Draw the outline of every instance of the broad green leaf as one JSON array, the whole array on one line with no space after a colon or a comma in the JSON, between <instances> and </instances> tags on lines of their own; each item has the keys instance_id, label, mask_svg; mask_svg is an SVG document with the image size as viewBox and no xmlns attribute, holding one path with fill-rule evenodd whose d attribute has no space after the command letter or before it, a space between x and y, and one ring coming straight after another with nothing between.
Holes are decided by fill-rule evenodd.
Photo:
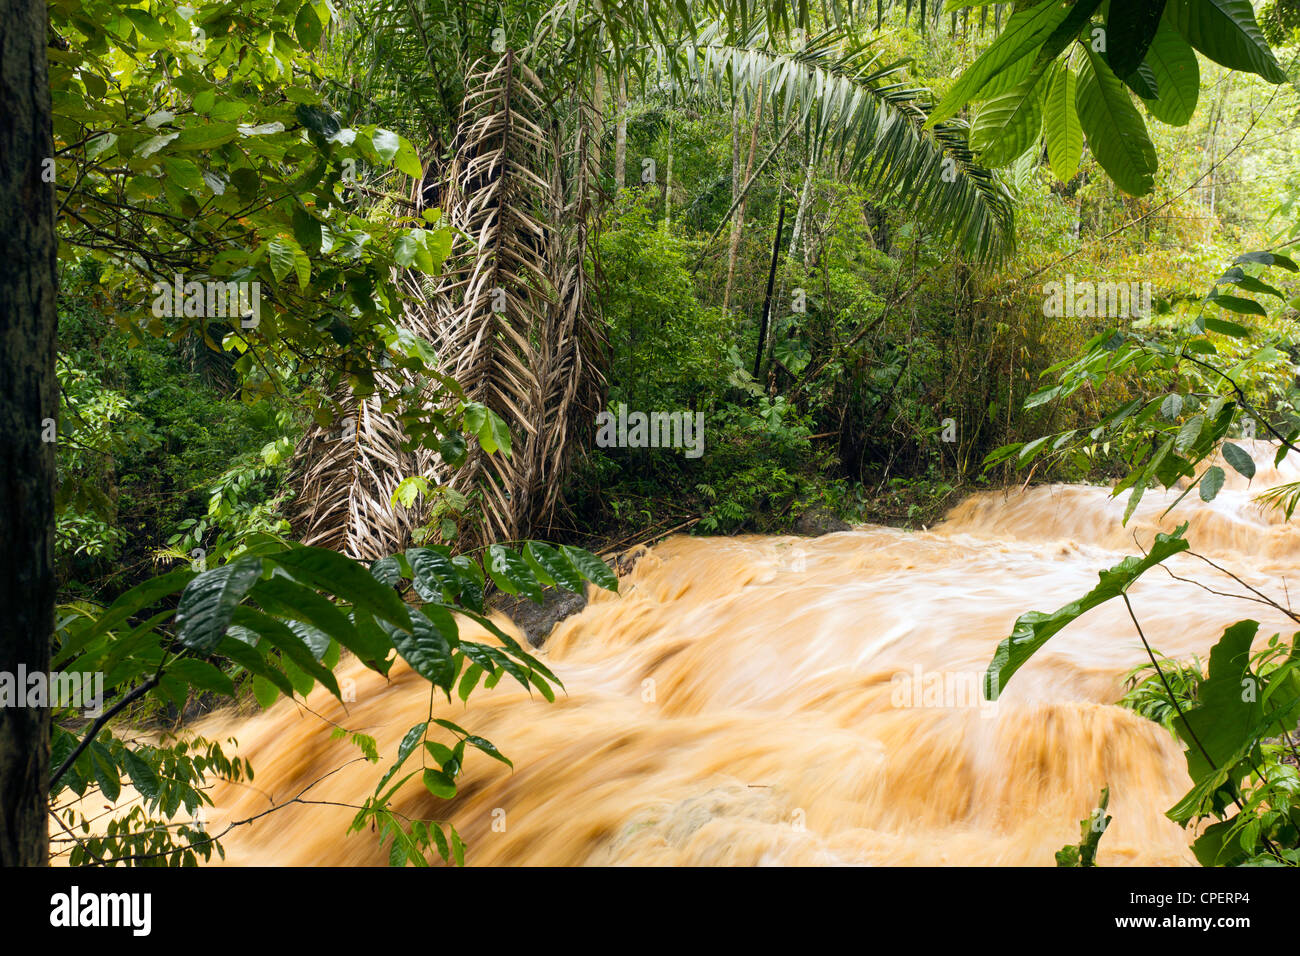
<instances>
[{"instance_id":1,"label":"broad green leaf","mask_svg":"<svg viewBox=\"0 0 1300 956\"><path fill-rule=\"evenodd\" d=\"M992 168L1007 165L1036 144L1042 127L1043 105L1043 78L1047 71L1048 63L1043 63L1036 66L1025 79L1010 91L988 101L981 106L971 127L969 137L970 147L978 153L982 162Z\"/></svg>"},{"instance_id":2,"label":"broad green leaf","mask_svg":"<svg viewBox=\"0 0 1300 956\"><path fill-rule=\"evenodd\" d=\"M466 701L478 683L485 671L483 667L476 663L471 663L465 670L457 686L457 695L462 701Z\"/></svg>"},{"instance_id":3,"label":"broad green leaf","mask_svg":"<svg viewBox=\"0 0 1300 956\"><path fill-rule=\"evenodd\" d=\"M1195 443L1199 436L1205 420L1203 415L1197 414L1181 427L1175 440L1175 450L1181 453L1189 450Z\"/></svg>"},{"instance_id":4,"label":"broad green leaf","mask_svg":"<svg viewBox=\"0 0 1300 956\"><path fill-rule=\"evenodd\" d=\"M174 148L180 150L211 150L235 139L238 134L237 124L226 122L215 122L191 126L182 131L175 141Z\"/></svg>"},{"instance_id":5,"label":"broad green leaf","mask_svg":"<svg viewBox=\"0 0 1300 956\"><path fill-rule=\"evenodd\" d=\"M1152 190L1157 165L1156 154L1141 116L1133 104L1129 91L1113 74L1100 56L1084 45L1086 58L1082 61L1077 96L1079 118L1090 149L1111 178L1120 188L1134 196L1144 196Z\"/></svg>"},{"instance_id":6,"label":"broad green leaf","mask_svg":"<svg viewBox=\"0 0 1300 956\"><path fill-rule=\"evenodd\" d=\"M353 625L344 612L313 589L305 586L287 576L275 575L255 585L250 595L271 613L305 621L349 649L355 650L360 641Z\"/></svg>"},{"instance_id":7,"label":"broad green leaf","mask_svg":"<svg viewBox=\"0 0 1300 956\"><path fill-rule=\"evenodd\" d=\"M392 644L384 629L371 614L363 610L353 610L352 620L362 643L360 648L352 649L366 666L385 675L391 667Z\"/></svg>"},{"instance_id":8,"label":"broad green leaf","mask_svg":"<svg viewBox=\"0 0 1300 956\"><path fill-rule=\"evenodd\" d=\"M90 747L92 756L94 775L106 800L115 804L121 794L121 782L119 769L106 748L96 740Z\"/></svg>"},{"instance_id":9,"label":"broad green leaf","mask_svg":"<svg viewBox=\"0 0 1300 956\"><path fill-rule=\"evenodd\" d=\"M295 19L295 32L299 41L305 49L313 49L319 45L321 38L323 26L310 0L299 9Z\"/></svg>"},{"instance_id":10,"label":"broad green leaf","mask_svg":"<svg viewBox=\"0 0 1300 956\"><path fill-rule=\"evenodd\" d=\"M372 135L371 142L380 159L387 163L392 161L401 145L401 139L399 135L389 130L383 129L376 129Z\"/></svg>"},{"instance_id":11,"label":"broad green leaf","mask_svg":"<svg viewBox=\"0 0 1300 956\"><path fill-rule=\"evenodd\" d=\"M427 601L441 601L453 599L461 591L462 579L453 560L449 549L443 546L409 548L405 554L413 574L412 581L421 597Z\"/></svg>"},{"instance_id":12,"label":"broad green leaf","mask_svg":"<svg viewBox=\"0 0 1300 956\"><path fill-rule=\"evenodd\" d=\"M1195 52L1179 32L1165 20L1161 24L1147 53L1146 60L1158 84L1158 98L1143 100L1147 110L1161 122L1175 126L1185 126L1193 115L1198 101L1200 85L1200 71Z\"/></svg>"},{"instance_id":13,"label":"broad green leaf","mask_svg":"<svg viewBox=\"0 0 1300 956\"><path fill-rule=\"evenodd\" d=\"M281 236L272 239L267 245L268 254L271 270L277 281L282 281L295 269L294 247L289 244L285 237Z\"/></svg>"},{"instance_id":14,"label":"broad green leaf","mask_svg":"<svg viewBox=\"0 0 1300 956\"><path fill-rule=\"evenodd\" d=\"M174 133L160 134L153 137L143 143L136 151L136 156L142 159L152 156L165 146L179 138L180 134L178 131Z\"/></svg>"},{"instance_id":15,"label":"broad green leaf","mask_svg":"<svg viewBox=\"0 0 1300 956\"><path fill-rule=\"evenodd\" d=\"M456 795L456 786L454 780L447 774L431 768L425 768L423 775L423 783L432 795L444 799L450 799Z\"/></svg>"},{"instance_id":16,"label":"broad green leaf","mask_svg":"<svg viewBox=\"0 0 1300 956\"><path fill-rule=\"evenodd\" d=\"M446 633L445 626L450 616L436 624L433 615L427 615L419 610L412 610L412 630L408 631L394 628L388 632L398 652L417 673L434 684L450 692L454 674L452 663L452 643L456 635Z\"/></svg>"},{"instance_id":17,"label":"broad green leaf","mask_svg":"<svg viewBox=\"0 0 1300 956\"><path fill-rule=\"evenodd\" d=\"M491 544L487 550L486 569L493 580L504 592L511 594L523 594L540 605L544 599L536 577L526 561L516 551L500 544Z\"/></svg>"},{"instance_id":18,"label":"broad green leaf","mask_svg":"<svg viewBox=\"0 0 1300 956\"><path fill-rule=\"evenodd\" d=\"M932 112L925 124L930 127L953 116L995 76L1007 67L1034 53L1065 19L1071 7L1056 0L1046 0L1033 7L1013 14L996 40L961 76Z\"/></svg>"},{"instance_id":19,"label":"broad green leaf","mask_svg":"<svg viewBox=\"0 0 1300 956\"><path fill-rule=\"evenodd\" d=\"M457 555L453 560L461 580L460 600L463 605L475 611L482 611L485 579L481 568L476 561L465 555Z\"/></svg>"},{"instance_id":20,"label":"broad green leaf","mask_svg":"<svg viewBox=\"0 0 1300 956\"><path fill-rule=\"evenodd\" d=\"M414 267L426 274L433 275L437 274L438 269L429 246L426 231L420 228L405 230L394 243L394 262L401 267Z\"/></svg>"},{"instance_id":21,"label":"broad green leaf","mask_svg":"<svg viewBox=\"0 0 1300 956\"><path fill-rule=\"evenodd\" d=\"M1213 501L1223 486L1225 478L1225 473L1218 465L1209 467L1199 483L1199 494L1202 500L1208 502Z\"/></svg>"},{"instance_id":22,"label":"broad green leaf","mask_svg":"<svg viewBox=\"0 0 1300 956\"><path fill-rule=\"evenodd\" d=\"M401 567L395 556L388 556L372 561L370 568L371 574L380 582L391 587L396 585L402 578Z\"/></svg>"},{"instance_id":23,"label":"broad green leaf","mask_svg":"<svg viewBox=\"0 0 1300 956\"><path fill-rule=\"evenodd\" d=\"M317 589L330 591L343 600L365 610L399 627L409 629L411 622L408 610L395 591L377 581L364 566L344 556L322 548L298 546L266 558L289 572L294 578Z\"/></svg>"},{"instance_id":24,"label":"broad green leaf","mask_svg":"<svg viewBox=\"0 0 1300 956\"><path fill-rule=\"evenodd\" d=\"M1076 104L1077 75L1065 63L1054 64L1044 105L1044 128L1049 162L1053 173L1060 181L1067 182L1073 178L1077 172L1082 157L1083 135Z\"/></svg>"},{"instance_id":25,"label":"broad green leaf","mask_svg":"<svg viewBox=\"0 0 1300 956\"><path fill-rule=\"evenodd\" d=\"M123 752L123 764L135 788L147 802L151 803L157 800L161 791L161 783L153 766L130 748L125 748Z\"/></svg>"},{"instance_id":26,"label":"broad green leaf","mask_svg":"<svg viewBox=\"0 0 1300 956\"><path fill-rule=\"evenodd\" d=\"M573 592L582 592L584 585L583 578L561 552L543 542L527 541L522 552L525 558L543 584L559 586Z\"/></svg>"},{"instance_id":27,"label":"broad green leaf","mask_svg":"<svg viewBox=\"0 0 1300 956\"><path fill-rule=\"evenodd\" d=\"M1116 75L1121 78L1127 77L1138 69L1143 60L1160 24L1166 0L1120 0L1110 4L1106 24L1106 32L1109 64Z\"/></svg>"},{"instance_id":28,"label":"broad green leaf","mask_svg":"<svg viewBox=\"0 0 1300 956\"><path fill-rule=\"evenodd\" d=\"M1251 251L1238 256L1234 261L1234 265L1249 263L1261 264L1267 266L1278 266L1292 272L1300 271L1300 267L1290 258L1279 253L1263 251Z\"/></svg>"},{"instance_id":29,"label":"broad green leaf","mask_svg":"<svg viewBox=\"0 0 1300 956\"><path fill-rule=\"evenodd\" d=\"M1267 316L1267 311L1258 303L1253 300L1223 293L1216 291L1209 298L1209 302L1223 309L1239 314ZM1206 328L1210 327L1207 319Z\"/></svg>"},{"instance_id":30,"label":"broad green leaf","mask_svg":"<svg viewBox=\"0 0 1300 956\"><path fill-rule=\"evenodd\" d=\"M205 181L197 165L192 161L177 157L168 156L163 158L162 162L168 176L184 189L195 193L204 186Z\"/></svg>"},{"instance_id":31,"label":"broad green leaf","mask_svg":"<svg viewBox=\"0 0 1300 956\"><path fill-rule=\"evenodd\" d=\"M417 181L423 179L423 168L414 147L403 138L394 158L394 166L401 172ZM450 232L447 236L450 240Z\"/></svg>"},{"instance_id":32,"label":"broad green leaf","mask_svg":"<svg viewBox=\"0 0 1300 956\"><path fill-rule=\"evenodd\" d=\"M277 281L283 281L291 271L295 273L300 289L306 290L310 278L311 266L310 259L297 241L287 234L280 234L266 244L272 272Z\"/></svg>"},{"instance_id":33,"label":"broad green leaf","mask_svg":"<svg viewBox=\"0 0 1300 956\"><path fill-rule=\"evenodd\" d=\"M1271 295L1283 301L1287 298L1279 289L1255 277L1248 275L1238 266L1233 266L1218 279L1216 284L1233 284L1245 290L1258 294Z\"/></svg>"},{"instance_id":34,"label":"broad green leaf","mask_svg":"<svg viewBox=\"0 0 1300 956\"><path fill-rule=\"evenodd\" d=\"M191 658L182 658L171 663L167 668L167 672L200 691L211 691L233 697L235 693L234 685L228 676L208 662Z\"/></svg>"},{"instance_id":35,"label":"broad green leaf","mask_svg":"<svg viewBox=\"0 0 1300 956\"><path fill-rule=\"evenodd\" d=\"M1147 64L1142 63L1136 70L1120 80L1122 83L1144 100L1157 98L1158 93L1158 83L1152 70Z\"/></svg>"},{"instance_id":36,"label":"broad green leaf","mask_svg":"<svg viewBox=\"0 0 1300 956\"><path fill-rule=\"evenodd\" d=\"M507 459L510 455L510 439L509 432L503 420L494 411L479 403L471 402L465 404L463 412L466 430L476 435L483 450L489 454L500 450Z\"/></svg>"},{"instance_id":37,"label":"broad green leaf","mask_svg":"<svg viewBox=\"0 0 1300 956\"><path fill-rule=\"evenodd\" d=\"M337 698L341 698L336 679L331 671L319 663L308 644L284 623L256 609L244 606L234 608L233 619L236 623L254 632L281 652L287 660L284 662L291 681L293 676L287 665L290 661L305 674L324 685Z\"/></svg>"},{"instance_id":38,"label":"broad green leaf","mask_svg":"<svg viewBox=\"0 0 1300 956\"><path fill-rule=\"evenodd\" d=\"M1248 479L1253 478L1256 472L1256 466L1250 454L1240 447L1234 444L1226 442L1221 446L1221 452L1225 460L1230 465L1240 474Z\"/></svg>"},{"instance_id":39,"label":"broad green leaf","mask_svg":"<svg viewBox=\"0 0 1300 956\"><path fill-rule=\"evenodd\" d=\"M985 676L984 687L986 700L996 700L1014 674L1053 636L1088 611L1120 595L1147 570L1173 555L1188 549L1188 542L1182 537L1188 527L1186 522L1171 534L1158 533L1148 553L1142 557L1132 556L1126 558L1113 568L1100 572L1098 585L1086 595L1049 614L1032 610L1018 617L1011 635L999 644Z\"/></svg>"},{"instance_id":40,"label":"broad green leaf","mask_svg":"<svg viewBox=\"0 0 1300 956\"><path fill-rule=\"evenodd\" d=\"M1286 82L1286 74L1280 67L1259 29L1250 0L1169 0L1165 16L1195 48L1212 60L1229 68L1258 74L1273 84Z\"/></svg>"},{"instance_id":41,"label":"broad green leaf","mask_svg":"<svg viewBox=\"0 0 1300 956\"><path fill-rule=\"evenodd\" d=\"M1201 322L1207 331L1228 335L1235 338L1249 338L1251 334L1250 329L1238 323L1212 317L1203 316Z\"/></svg>"},{"instance_id":42,"label":"broad green leaf","mask_svg":"<svg viewBox=\"0 0 1300 956\"><path fill-rule=\"evenodd\" d=\"M185 646L201 654L207 654L220 642L231 622L235 609L260 578L263 566L261 558L241 558L227 564L204 572L192 580L181 595L176 614L177 639Z\"/></svg>"},{"instance_id":43,"label":"broad green leaf","mask_svg":"<svg viewBox=\"0 0 1300 956\"><path fill-rule=\"evenodd\" d=\"M602 589L616 592L618 588L618 578L605 562L595 555L585 550L567 545L562 545L561 551L569 560L581 575Z\"/></svg>"},{"instance_id":44,"label":"broad green leaf","mask_svg":"<svg viewBox=\"0 0 1300 956\"><path fill-rule=\"evenodd\" d=\"M332 645L337 651L338 645L329 634L316 627L301 620L293 619L287 619L284 623L308 648L314 658L318 661L322 661L327 668L332 669L331 665L325 661L326 655Z\"/></svg>"},{"instance_id":45,"label":"broad green leaf","mask_svg":"<svg viewBox=\"0 0 1300 956\"><path fill-rule=\"evenodd\" d=\"M152 15L146 11L128 7L121 11L136 29L142 37L148 39L151 43L161 46L167 42L167 35L159 21Z\"/></svg>"}]
</instances>

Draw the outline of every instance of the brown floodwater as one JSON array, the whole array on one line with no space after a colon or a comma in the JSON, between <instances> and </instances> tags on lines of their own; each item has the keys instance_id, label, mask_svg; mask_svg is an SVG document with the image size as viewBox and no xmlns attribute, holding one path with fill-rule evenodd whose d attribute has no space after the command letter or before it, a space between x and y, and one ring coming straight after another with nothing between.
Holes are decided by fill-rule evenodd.
<instances>
[{"instance_id":1,"label":"brown floodwater","mask_svg":"<svg viewBox=\"0 0 1300 956\"><path fill-rule=\"evenodd\" d=\"M643 556L615 594L599 593L583 612L558 624L540 655L567 687L553 704L508 682L453 704L435 698L433 712L491 740L514 761L514 770L471 750L454 800L434 800L414 777L395 797L392 808L411 817L451 821L465 838L469 865L687 864L1053 865L1053 851L1078 840L1080 823L1109 785L1112 822L1101 843L1101 864L1193 865L1189 834L1163 816L1189 786L1180 747L1165 729L1118 706L1125 674L1147 658L1122 602L1105 605L1066 628L1018 673L995 704L980 699L976 688L997 644L1026 610L1051 611L1090 590L1102 570L1187 519L1191 547L1283 601L1300 565L1296 529L1253 500L1261 489L1300 478L1300 469L1285 461L1280 470L1262 466L1251 485L1234 476L1213 504L1191 494L1166 518L1160 515L1179 493L1149 493L1128 525L1120 526L1123 504L1103 488L1059 485L970 496L933 530L916 532L870 526L819 537L672 537ZM304 706L286 701L250 719L215 716L198 729L209 737L233 735L257 772L252 785L220 785L207 815L213 830L304 794L303 799L356 805L371 793L409 727L427 718L430 686L398 661L387 680L352 661L338 675L355 683L356 700L344 706L319 689ZM346 807L292 804L232 832L224 840L231 864L362 865L388 861L372 832L344 835L354 811ZM1226 625L1248 616L1263 622L1262 635L1289 634L1287 618L1261 605L1226 599L1155 568L1130 589L1134 608L1152 645L1171 657L1206 656ZM1180 554L1170 570L1220 591L1242 590L1203 561ZM358 760L354 745L329 739L334 724L375 736L383 759L378 766Z\"/></svg>"}]
</instances>

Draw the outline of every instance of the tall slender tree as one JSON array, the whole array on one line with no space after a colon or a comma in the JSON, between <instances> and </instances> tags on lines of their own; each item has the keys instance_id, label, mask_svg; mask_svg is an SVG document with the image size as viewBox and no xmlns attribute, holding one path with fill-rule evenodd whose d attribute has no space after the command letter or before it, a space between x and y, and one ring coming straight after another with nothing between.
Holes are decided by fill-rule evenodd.
<instances>
[{"instance_id":1,"label":"tall slender tree","mask_svg":"<svg viewBox=\"0 0 1300 956\"><path fill-rule=\"evenodd\" d=\"M55 369L56 291L57 287L54 186L57 170L52 145L51 103L46 56L47 15L44 0L3 0L0 4L0 429L5 437L5 452L0 457L0 537L6 542L0 556L0 672L48 672L54 619L55 581L53 563L55 458L53 438L58 409ZM44 865L48 860L46 791L49 768L49 709L29 706L0 706L0 866Z\"/></svg>"}]
</instances>

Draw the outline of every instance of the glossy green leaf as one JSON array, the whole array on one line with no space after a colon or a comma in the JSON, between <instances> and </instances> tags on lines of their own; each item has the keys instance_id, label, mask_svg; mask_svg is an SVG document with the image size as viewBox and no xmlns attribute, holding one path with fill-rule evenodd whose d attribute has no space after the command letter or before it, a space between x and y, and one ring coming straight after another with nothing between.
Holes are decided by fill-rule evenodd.
<instances>
[{"instance_id":1,"label":"glossy green leaf","mask_svg":"<svg viewBox=\"0 0 1300 956\"><path fill-rule=\"evenodd\" d=\"M1071 6L1052 0L1046 0L1030 8L1014 13L999 36L960 77L931 113L926 126L932 126L954 115L996 75L1012 64L1034 53L1065 19Z\"/></svg>"},{"instance_id":2,"label":"glossy green leaf","mask_svg":"<svg viewBox=\"0 0 1300 956\"><path fill-rule=\"evenodd\" d=\"M1257 74L1272 83L1284 83L1286 77L1259 29L1250 0L1168 0L1165 17L1195 48L1212 60L1229 68Z\"/></svg>"},{"instance_id":3,"label":"glossy green leaf","mask_svg":"<svg viewBox=\"0 0 1300 956\"><path fill-rule=\"evenodd\" d=\"M541 582L546 585L557 585L573 592L581 592L584 587L584 580L571 563L560 551L545 543L534 541L527 541L522 554Z\"/></svg>"},{"instance_id":4,"label":"glossy green leaf","mask_svg":"<svg viewBox=\"0 0 1300 956\"><path fill-rule=\"evenodd\" d=\"M1226 473L1218 466L1211 466L1202 477L1199 486L1199 494L1202 500L1208 502L1212 501L1216 498L1224 483Z\"/></svg>"},{"instance_id":5,"label":"glossy green leaf","mask_svg":"<svg viewBox=\"0 0 1300 956\"><path fill-rule=\"evenodd\" d=\"M540 605L543 599L541 588L533 571L517 551L500 544L491 544L488 549L485 565L490 576L500 589L510 594L523 594Z\"/></svg>"},{"instance_id":6,"label":"glossy green leaf","mask_svg":"<svg viewBox=\"0 0 1300 956\"><path fill-rule=\"evenodd\" d=\"M595 555L582 549L563 544L561 551L569 560L577 571L585 578L605 590L618 591L618 578L604 561Z\"/></svg>"},{"instance_id":7,"label":"glossy green leaf","mask_svg":"<svg viewBox=\"0 0 1300 956\"><path fill-rule=\"evenodd\" d=\"M344 601L364 609L396 626L409 629L411 622L408 610L396 593L376 580L363 565L328 549L298 546L267 558L287 571L296 579L315 588L332 592Z\"/></svg>"},{"instance_id":8,"label":"glossy green leaf","mask_svg":"<svg viewBox=\"0 0 1300 956\"><path fill-rule=\"evenodd\" d=\"M1157 158L1141 115L1134 106L1129 91L1114 75L1099 55L1084 46L1085 58L1081 63L1077 100L1080 121L1090 149L1108 174L1120 188L1134 196L1144 196L1152 190L1157 165Z\"/></svg>"},{"instance_id":9,"label":"glossy green leaf","mask_svg":"<svg viewBox=\"0 0 1300 956\"><path fill-rule=\"evenodd\" d=\"M446 619L438 622L417 609L411 612L412 626L410 631L394 628L390 630L390 636L398 652L416 672L432 683L449 691L454 677L452 662L452 644L456 635L446 633Z\"/></svg>"},{"instance_id":10,"label":"glossy green leaf","mask_svg":"<svg viewBox=\"0 0 1300 956\"><path fill-rule=\"evenodd\" d=\"M1008 165L1037 143L1042 126L1044 79L1049 64L1038 64L1014 89L984 103L980 108L971 127L969 138L971 148L978 153L982 162L993 168Z\"/></svg>"},{"instance_id":11,"label":"glossy green leaf","mask_svg":"<svg viewBox=\"0 0 1300 956\"><path fill-rule=\"evenodd\" d=\"M1188 525L1184 524L1171 534L1159 533L1145 557L1129 556L1117 565L1100 573L1098 585L1082 597L1049 614L1037 611L1027 612L1018 618L1011 635L999 644L985 676L984 689L986 700L996 700L1012 677L1050 638L1088 611L1120 595L1146 571L1173 555L1188 549L1189 544L1183 537Z\"/></svg>"},{"instance_id":12,"label":"glossy green leaf","mask_svg":"<svg viewBox=\"0 0 1300 956\"><path fill-rule=\"evenodd\" d=\"M1082 157L1083 135L1076 104L1077 75L1063 63L1056 63L1053 68L1044 104L1044 127L1048 158L1053 173L1060 181L1067 182L1076 175Z\"/></svg>"},{"instance_id":13,"label":"glossy green leaf","mask_svg":"<svg viewBox=\"0 0 1300 956\"><path fill-rule=\"evenodd\" d=\"M1179 32L1166 21L1162 21L1149 49L1145 61L1154 75L1158 85L1158 98L1143 100L1147 110L1161 122L1175 126L1184 126L1190 121L1197 105L1200 87L1200 71L1195 52Z\"/></svg>"},{"instance_id":14,"label":"glossy green leaf","mask_svg":"<svg viewBox=\"0 0 1300 956\"><path fill-rule=\"evenodd\" d=\"M177 638L184 646L202 654L207 654L220 642L231 622L235 609L260 578L262 571L262 558L242 558L204 572L190 582L181 595L176 616Z\"/></svg>"},{"instance_id":15,"label":"glossy green leaf","mask_svg":"<svg viewBox=\"0 0 1300 956\"><path fill-rule=\"evenodd\" d=\"M1221 448L1221 452L1226 462L1230 465L1240 474L1248 479L1253 478L1256 472L1256 465L1251 455L1239 446L1225 441Z\"/></svg>"},{"instance_id":16,"label":"glossy green leaf","mask_svg":"<svg viewBox=\"0 0 1300 956\"><path fill-rule=\"evenodd\" d=\"M426 768L423 773L423 781L425 786L433 796L443 799L452 799L456 794L456 786L454 780L447 774L431 768Z\"/></svg>"}]
</instances>

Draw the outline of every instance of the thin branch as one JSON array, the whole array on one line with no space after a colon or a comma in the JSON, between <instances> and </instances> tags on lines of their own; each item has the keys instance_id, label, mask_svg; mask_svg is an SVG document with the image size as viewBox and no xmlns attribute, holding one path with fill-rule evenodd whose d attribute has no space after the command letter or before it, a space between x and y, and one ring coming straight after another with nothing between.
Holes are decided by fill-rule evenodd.
<instances>
[{"instance_id":1,"label":"thin branch","mask_svg":"<svg viewBox=\"0 0 1300 956\"><path fill-rule=\"evenodd\" d=\"M51 789L95 738L100 730L115 716L130 704L142 696L158 684L161 676L161 666L158 672L126 694L115 705L104 712L94 723L78 745L57 770L51 776L49 785Z\"/></svg>"}]
</instances>

